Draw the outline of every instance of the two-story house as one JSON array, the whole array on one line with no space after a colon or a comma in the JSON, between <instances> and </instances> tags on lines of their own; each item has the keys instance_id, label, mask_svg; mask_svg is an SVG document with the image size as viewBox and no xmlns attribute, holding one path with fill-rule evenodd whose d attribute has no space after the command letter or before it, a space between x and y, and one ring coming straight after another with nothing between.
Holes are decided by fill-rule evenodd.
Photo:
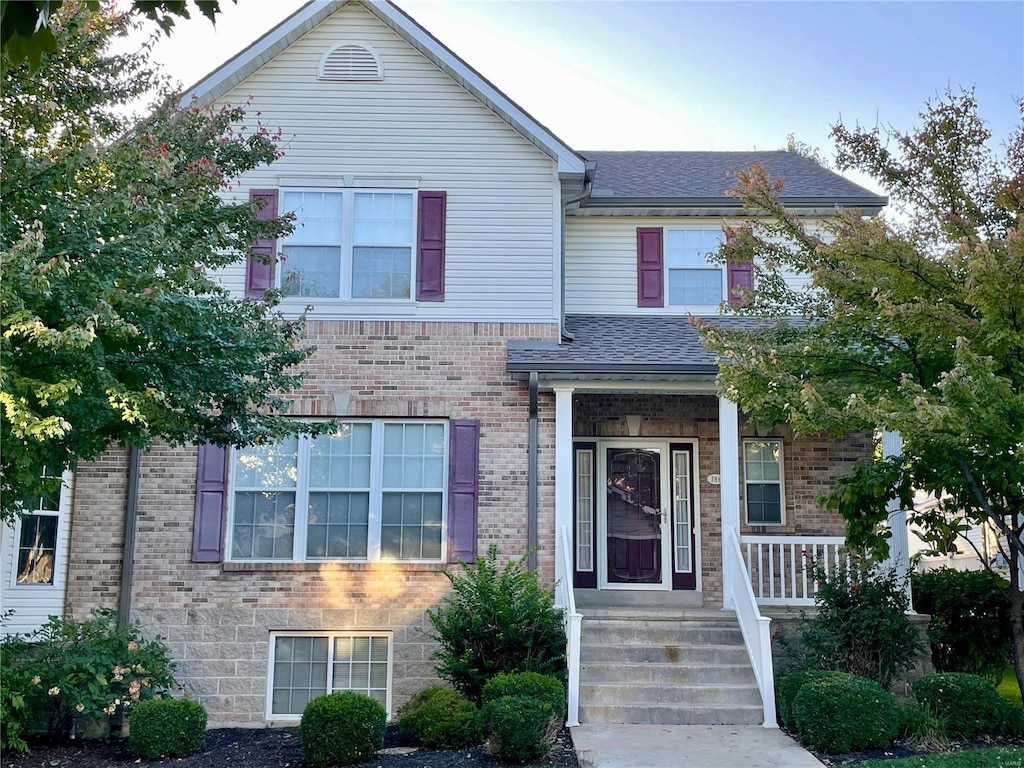
<instances>
[{"instance_id":1,"label":"two-story house","mask_svg":"<svg viewBox=\"0 0 1024 768\"><path fill-rule=\"evenodd\" d=\"M295 419L339 419L337 434L245 450L156 447L143 455L119 449L77 467L61 495L3 534L3 602L19 610L11 629L25 630L62 607L83 618L93 606L119 606L148 633L166 637L183 682L209 710L212 726L295 722L312 696L350 688L377 698L391 713L414 692L436 681L426 613L450 587L445 572L495 543L504 558L526 554L571 614L570 720L622 722L774 722L773 707L762 697L772 680L757 605L806 604L812 598L803 552L831 558L841 541L842 522L815 504L832 480L872 448L870 435L842 441L796 440L784 426L758 434L715 388L716 362L702 347L689 317L713 316L752 280L750 267L721 267L705 258L718 245L723 220L746 215L728 191L738 170L757 162L784 180L788 204L808 215L827 216L840 204L875 214L886 201L797 154L782 152L591 152L571 149L395 5L384 0L310 2L197 84L185 95L204 104L246 103L285 138L283 159L244 178L235 199L262 198L267 212L295 212L296 231L285 239L254 246L275 261L242 260L220 277L240 298L279 287L286 314L309 310L307 380L292 400Z\"/></svg>"}]
</instances>

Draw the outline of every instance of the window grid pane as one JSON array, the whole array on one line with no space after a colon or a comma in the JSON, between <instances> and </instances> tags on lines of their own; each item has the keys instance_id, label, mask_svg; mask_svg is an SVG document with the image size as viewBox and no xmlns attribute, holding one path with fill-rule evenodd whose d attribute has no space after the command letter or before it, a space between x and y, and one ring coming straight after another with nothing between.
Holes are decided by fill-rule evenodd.
<instances>
[{"instance_id":1,"label":"window grid pane","mask_svg":"<svg viewBox=\"0 0 1024 768\"><path fill-rule=\"evenodd\" d=\"M327 678L329 637L277 637L275 643L271 713L278 715L287 714L300 715L310 700L327 692Z\"/></svg>"},{"instance_id":2,"label":"window grid pane","mask_svg":"<svg viewBox=\"0 0 1024 768\"><path fill-rule=\"evenodd\" d=\"M367 559L380 556L386 559L439 561L442 555L447 443L445 424L437 422L375 422L346 422L332 435L292 438L274 446L234 451L233 458L233 487L231 513L231 558L241 560L274 560ZM296 518L296 507L303 509Z\"/></svg>"},{"instance_id":3,"label":"window grid pane","mask_svg":"<svg viewBox=\"0 0 1024 768\"><path fill-rule=\"evenodd\" d=\"M782 510L783 506L781 482L782 473L781 462L782 443L778 440L746 440L744 444L744 475L746 494L747 522L751 524L778 524L782 522Z\"/></svg>"},{"instance_id":4,"label":"window grid pane","mask_svg":"<svg viewBox=\"0 0 1024 768\"><path fill-rule=\"evenodd\" d=\"M687 268L687 269L669 269L669 302L673 305L716 305L722 301L722 274L720 269L709 269Z\"/></svg>"},{"instance_id":5,"label":"window grid pane","mask_svg":"<svg viewBox=\"0 0 1024 768\"><path fill-rule=\"evenodd\" d=\"M22 518L17 557L17 565L16 584L52 585L54 580L58 522L57 515L35 514Z\"/></svg>"},{"instance_id":6,"label":"window grid pane","mask_svg":"<svg viewBox=\"0 0 1024 768\"><path fill-rule=\"evenodd\" d=\"M577 475L576 480L576 516L577 524L576 547L576 570L588 572L593 571L593 531L594 511L593 488L593 452L589 450L578 450L576 454Z\"/></svg>"},{"instance_id":7,"label":"window grid pane","mask_svg":"<svg viewBox=\"0 0 1024 768\"><path fill-rule=\"evenodd\" d=\"M329 298L340 298L341 262L341 247L301 246L286 245L282 248L281 277L281 290L284 295Z\"/></svg>"},{"instance_id":8,"label":"window grid pane","mask_svg":"<svg viewBox=\"0 0 1024 768\"><path fill-rule=\"evenodd\" d=\"M360 692L379 702L382 706L387 707L388 638L384 636L344 636L335 638L332 691L352 690Z\"/></svg>"},{"instance_id":9,"label":"window grid pane","mask_svg":"<svg viewBox=\"0 0 1024 768\"><path fill-rule=\"evenodd\" d=\"M674 473L673 486L675 535L675 562L674 566L677 573L689 573L693 570L691 541L692 537L691 526L691 509L689 467L689 455L682 452L676 452L673 457Z\"/></svg>"}]
</instances>

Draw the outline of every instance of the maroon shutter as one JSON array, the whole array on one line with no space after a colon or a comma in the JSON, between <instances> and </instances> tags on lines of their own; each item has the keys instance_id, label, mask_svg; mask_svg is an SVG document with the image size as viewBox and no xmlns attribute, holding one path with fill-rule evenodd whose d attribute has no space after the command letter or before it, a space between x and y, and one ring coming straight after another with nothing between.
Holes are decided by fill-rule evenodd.
<instances>
[{"instance_id":1,"label":"maroon shutter","mask_svg":"<svg viewBox=\"0 0 1024 768\"><path fill-rule=\"evenodd\" d=\"M446 191L420 191L418 197L417 269L416 288L416 300L428 302L444 302L446 197Z\"/></svg>"},{"instance_id":2,"label":"maroon shutter","mask_svg":"<svg viewBox=\"0 0 1024 768\"><path fill-rule=\"evenodd\" d=\"M729 262L727 266L728 274L728 283L729 303L735 306L743 306L746 302L744 296L736 294L736 289L750 292L753 288L753 262Z\"/></svg>"},{"instance_id":3,"label":"maroon shutter","mask_svg":"<svg viewBox=\"0 0 1024 768\"><path fill-rule=\"evenodd\" d=\"M637 251L638 307L664 307L663 287L664 283L663 268L663 228L637 228Z\"/></svg>"},{"instance_id":4,"label":"maroon shutter","mask_svg":"<svg viewBox=\"0 0 1024 768\"><path fill-rule=\"evenodd\" d=\"M245 292L246 298L262 298L265 292L274 287L276 239L270 238L260 238L252 244L247 262ZM265 200L264 206L256 215L260 220L277 218L278 190L250 190L250 200Z\"/></svg>"},{"instance_id":5,"label":"maroon shutter","mask_svg":"<svg viewBox=\"0 0 1024 768\"><path fill-rule=\"evenodd\" d=\"M196 500L193 535L192 562L220 562L223 558L223 551L227 486L227 449L208 443L199 446L198 457Z\"/></svg>"},{"instance_id":6,"label":"maroon shutter","mask_svg":"<svg viewBox=\"0 0 1024 768\"><path fill-rule=\"evenodd\" d=\"M479 454L479 421L467 419L455 419L450 422L450 444L448 498L448 561L453 563L460 561L472 562L477 556L477 525Z\"/></svg>"}]
</instances>

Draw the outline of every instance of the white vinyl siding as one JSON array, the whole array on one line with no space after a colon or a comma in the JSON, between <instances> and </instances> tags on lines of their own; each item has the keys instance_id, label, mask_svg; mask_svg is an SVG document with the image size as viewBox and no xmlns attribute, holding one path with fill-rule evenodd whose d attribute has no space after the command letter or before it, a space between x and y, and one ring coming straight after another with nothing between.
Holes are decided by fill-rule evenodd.
<instances>
[{"instance_id":1,"label":"white vinyl siding","mask_svg":"<svg viewBox=\"0 0 1024 768\"><path fill-rule=\"evenodd\" d=\"M305 187L397 187L447 192L445 298L444 302L409 302L404 310L393 301L292 299L297 312L308 303L315 307L311 317L376 317L382 319L552 321L558 318L560 267L560 210L557 164L357 3L344 7L228 93L223 101L241 105L251 96L250 114L259 111L262 124L282 131L284 158L247 175L231 199L245 201L249 190L297 186L288 180L303 179ZM384 80L355 83L318 80L318 65L325 52L347 40L369 45L380 56L385 74ZM239 297L244 289L244 262L220 273L221 283Z\"/></svg>"},{"instance_id":2,"label":"white vinyl siding","mask_svg":"<svg viewBox=\"0 0 1024 768\"><path fill-rule=\"evenodd\" d=\"M12 615L0 629L3 634L28 633L40 628L51 615L63 615L70 543L73 473L65 472L59 498L56 519L56 546L52 558L52 563L26 574L19 584L19 546L25 524L34 525L32 517L6 525L0 525L0 567L2 574L0 585L0 605L4 611L13 611ZM41 513L51 519L52 509ZM45 580L52 572L52 584Z\"/></svg>"},{"instance_id":3,"label":"white vinyl siding","mask_svg":"<svg viewBox=\"0 0 1024 768\"><path fill-rule=\"evenodd\" d=\"M665 308L637 307L637 227L662 227L666 234L675 229L703 230L721 230L722 218L583 216L567 216L566 223L566 313L571 314L646 314L657 313L674 314L705 313L710 309L717 314L717 307L678 305L670 305L666 281ZM787 275L787 284L798 290L808 283L806 275ZM664 264L669 267L668 240L667 236L664 242Z\"/></svg>"}]
</instances>

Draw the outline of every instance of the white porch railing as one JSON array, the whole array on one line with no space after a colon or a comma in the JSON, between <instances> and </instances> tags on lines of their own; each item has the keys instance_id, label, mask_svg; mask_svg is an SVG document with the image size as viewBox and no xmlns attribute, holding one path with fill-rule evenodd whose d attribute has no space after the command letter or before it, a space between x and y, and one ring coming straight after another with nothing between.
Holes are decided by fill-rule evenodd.
<instances>
[{"instance_id":1,"label":"white porch railing","mask_svg":"<svg viewBox=\"0 0 1024 768\"><path fill-rule=\"evenodd\" d=\"M839 563L849 565L849 557L843 550L846 540L842 537L812 537L781 535L741 536L739 542L745 570L758 604L764 606L813 606L817 587L811 567L818 563L828 575Z\"/></svg>"},{"instance_id":2,"label":"white porch railing","mask_svg":"<svg viewBox=\"0 0 1024 768\"><path fill-rule=\"evenodd\" d=\"M580 650L582 614L577 612L570 569L573 561L568 527L563 527L558 530L557 546L561 548L562 558L555 560L563 566L556 569L555 605L563 610L567 640L566 656L568 669L567 702L567 726L574 727L579 725Z\"/></svg>"},{"instance_id":3,"label":"white porch railing","mask_svg":"<svg viewBox=\"0 0 1024 768\"><path fill-rule=\"evenodd\" d=\"M771 618L761 616L749 579L734 579L731 588L733 604L762 700L764 720L763 728L777 728L773 665L770 628ZM743 557L738 536L734 529L726 533L732 544L724 549L725 556L733 561L730 565L734 574L742 573L744 568Z\"/></svg>"}]
</instances>

